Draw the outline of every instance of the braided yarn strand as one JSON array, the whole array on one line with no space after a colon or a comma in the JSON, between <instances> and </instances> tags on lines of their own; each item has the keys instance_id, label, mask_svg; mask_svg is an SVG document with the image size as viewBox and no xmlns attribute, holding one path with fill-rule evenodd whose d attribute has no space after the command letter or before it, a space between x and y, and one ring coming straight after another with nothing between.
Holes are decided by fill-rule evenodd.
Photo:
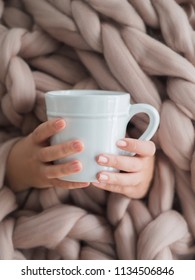
<instances>
[{"instance_id":1,"label":"braided yarn strand","mask_svg":"<svg viewBox=\"0 0 195 280\"><path fill-rule=\"evenodd\" d=\"M195 100L194 94L195 84L195 0L82 0L12 0L6 1L0 0L0 158L0 259L105 259L195 259L195 155L194 148ZM5 173L6 159L11 148L15 141L31 132L35 127L46 119L44 93L50 90L71 89L99 89L125 91L131 93L132 101L151 104L158 110L161 117L159 129L153 139L157 147L154 177L147 195L143 200L133 200L118 194L109 193L91 186L85 189L65 190L56 188L40 190L34 189L16 194L11 191L5 181ZM141 115L137 120L133 120L136 133L140 133L145 129L146 121Z\"/></svg>"}]
</instances>

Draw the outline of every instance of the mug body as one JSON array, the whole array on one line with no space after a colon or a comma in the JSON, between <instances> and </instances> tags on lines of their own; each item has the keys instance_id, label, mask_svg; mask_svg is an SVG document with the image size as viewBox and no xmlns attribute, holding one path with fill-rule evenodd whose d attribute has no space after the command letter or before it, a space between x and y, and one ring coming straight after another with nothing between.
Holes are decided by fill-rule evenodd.
<instances>
[{"instance_id":1,"label":"mug body","mask_svg":"<svg viewBox=\"0 0 195 280\"><path fill-rule=\"evenodd\" d=\"M46 93L46 104L48 119L60 117L66 120L66 127L51 138L51 145L62 143L66 141L77 139L81 140L84 144L84 151L62 159L58 159L57 163L64 163L76 159L81 161L83 168L81 172L65 176L61 179L69 181L80 182L96 182L96 176L99 171L115 171L113 168L105 167L98 165L95 160L98 155L102 153L119 154L120 152L116 145L117 140L125 137L127 122L128 124L129 119L130 95L127 93L107 91L97 90L67 90L65 91L54 91Z\"/></svg>"}]
</instances>

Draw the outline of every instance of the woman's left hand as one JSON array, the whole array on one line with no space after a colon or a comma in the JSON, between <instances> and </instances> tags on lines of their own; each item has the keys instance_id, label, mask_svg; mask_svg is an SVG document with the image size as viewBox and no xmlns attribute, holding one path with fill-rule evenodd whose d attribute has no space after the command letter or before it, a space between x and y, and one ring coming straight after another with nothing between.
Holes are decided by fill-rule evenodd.
<instances>
[{"instance_id":1,"label":"woman's left hand","mask_svg":"<svg viewBox=\"0 0 195 280\"><path fill-rule=\"evenodd\" d=\"M153 176L154 166L154 155L156 150L155 145L152 141L145 141L129 138L125 138L117 142L117 146L121 149L130 152L135 153L135 156L117 156L109 154L102 154L98 156L96 160L99 165L111 167L115 168L123 172L118 173L101 171L97 174L97 178L98 182L92 184L95 186L102 189L113 192L122 194L127 196L131 198L141 198L145 196L148 190Z\"/></svg>"}]
</instances>

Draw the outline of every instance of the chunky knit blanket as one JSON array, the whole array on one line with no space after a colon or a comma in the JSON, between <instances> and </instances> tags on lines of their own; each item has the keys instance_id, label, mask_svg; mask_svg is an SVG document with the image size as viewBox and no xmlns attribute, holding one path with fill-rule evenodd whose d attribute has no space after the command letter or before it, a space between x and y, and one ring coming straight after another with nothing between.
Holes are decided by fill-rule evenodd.
<instances>
[{"instance_id":1,"label":"chunky knit blanket","mask_svg":"<svg viewBox=\"0 0 195 280\"><path fill-rule=\"evenodd\" d=\"M0 259L152 259L194 259L195 255L195 160L194 145L195 133L194 129L195 117L195 0L36 0L0 0ZM84 189L66 190L57 188L40 190L34 189L16 194L12 192L5 180L6 159L15 141L31 132L37 125L46 120L44 95L48 90L75 89L99 89L131 92L132 102L144 102L152 105L159 111L161 118L159 129L153 139L157 147L154 177L147 195L144 199L134 200L121 195L107 192L91 186ZM134 125L131 134L138 135L146 128L147 120L141 115L132 121Z\"/></svg>"}]
</instances>

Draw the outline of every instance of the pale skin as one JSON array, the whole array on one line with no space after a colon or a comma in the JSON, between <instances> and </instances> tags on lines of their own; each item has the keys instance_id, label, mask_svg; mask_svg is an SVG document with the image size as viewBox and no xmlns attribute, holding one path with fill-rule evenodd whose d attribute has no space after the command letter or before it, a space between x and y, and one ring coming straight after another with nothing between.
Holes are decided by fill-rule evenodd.
<instances>
[{"instance_id":1,"label":"pale skin","mask_svg":"<svg viewBox=\"0 0 195 280\"><path fill-rule=\"evenodd\" d=\"M49 140L53 135L66 128L66 122L62 119L56 119L47 121L38 126L32 133L17 142L11 150L7 160L6 179L12 190L16 192L25 190L32 187L39 188L59 187L69 189L89 187L90 182L82 183L77 183L60 180L62 176L82 171L82 163L77 160L71 161L64 164L58 164L54 165L52 161L82 152L84 148L84 144L78 139L52 146L49 145ZM143 141L129 138L125 138L118 141L116 144L119 148L126 151L135 153L135 156L119 156L108 154L102 154L97 156L96 160L99 165L113 167L122 171L120 173L108 172L101 172L97 174L97 183L92 183L95 187L109 191L122 194L131 198L141 198L145 196L149 187L153 176L154 164L155 144L151 141Z\"/></svg>"}]
</instances>

